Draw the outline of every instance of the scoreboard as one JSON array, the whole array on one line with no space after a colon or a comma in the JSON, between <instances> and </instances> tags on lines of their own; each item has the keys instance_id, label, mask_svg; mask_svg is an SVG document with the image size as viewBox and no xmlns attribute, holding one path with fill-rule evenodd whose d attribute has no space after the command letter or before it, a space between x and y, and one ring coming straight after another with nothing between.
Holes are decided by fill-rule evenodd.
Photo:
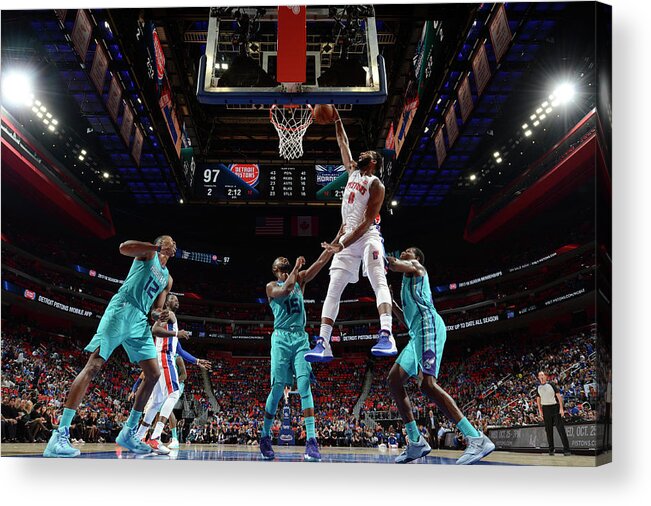
<instances>
[{"instance_id":1,"label":"scoreboard","mask_svg":"<svg viewBox=\"0 0 651 506\"><path fill-rule=\"evenodd\" d=\"M347 174L343 165L292 165L268 164L270 165L246 164L203 163L197 165L194 177L194 200L222 202L246 202L250 201L273 202L295 202L340 201L347 181Z\"/></svg>"}]
</instances>

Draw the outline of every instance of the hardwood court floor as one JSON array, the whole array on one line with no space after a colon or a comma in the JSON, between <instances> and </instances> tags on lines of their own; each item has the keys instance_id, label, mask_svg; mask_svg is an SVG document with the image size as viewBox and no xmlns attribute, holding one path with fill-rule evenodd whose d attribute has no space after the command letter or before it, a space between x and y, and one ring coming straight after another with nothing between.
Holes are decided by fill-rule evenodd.
<instances>
[{"instance_id":1,"label":"hardwood court floor","mask_svg":"<svg viewBox=\"0 0 651 506\"><path fill-rule=\"evenodd\" d=\"M150 455L136 455L113 444L87 444L79 446L82 452L79 458L106 459L184 460L221 461L257 461L261 459L257 446L229 445L190 445L182 444L178 450L174 450L168 456ZM572 455L565 458L561 453L551 457L545 453L523 453L496 451L478 463L478 465L526 465L547 466L590 467L610 461L610 453L597 457ZM328 448L321 448L322 462L339 463L368 463L393 464L396 456L400 454L401 450L380 450L372 448ZM45 444L5 443L0 448L2 457L41 457ZM461 452L450 450L434 450L427 456L410 464L454 465ZM304 447L284 447L274 446L277 462L292 462L303 461Z\"/></svg>"}]
</instances>

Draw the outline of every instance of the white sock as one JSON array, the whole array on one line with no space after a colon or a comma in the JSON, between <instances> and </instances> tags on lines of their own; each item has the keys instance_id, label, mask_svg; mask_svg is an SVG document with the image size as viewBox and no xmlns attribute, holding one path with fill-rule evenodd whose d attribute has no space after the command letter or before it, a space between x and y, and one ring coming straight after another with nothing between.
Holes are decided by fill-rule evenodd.
<instances>
[{"instance_id":1,"label":"white sock","mask_svg":"<svg viewBox=\"0 0 651 506\"><path fill-rule=\"evenodd\" d=\"M380 315L380 322L381 330L386 330L392 333L392 318L391 314L384 314Z\"/></svg>"},{"instance_id":2,"label":"white sock","mask_svg":"<svg viewBox=\"0 0 651 506\"><path fill-rule=\"evenodd\" d=\"M136 436L138 440L141 440L146 434L149 428L149 426L142 424L140 424Z\"/></svg>"},{"instance_id":3,"label":"white sock","mask_svg":"<svg viewBox=\"0 0 651 506\"><path fill-rule=\"evenodd\" d=\"M332 325L325 324L321 324L320 329L320 337L324 338L327 342L330 342L333 329Z\"/></svg>"},{"instance_id":4,"label":"white sock","mask_svg":"<svg viewBox=\"0 0 651 506\"><path fill-rule=\"evenodd\" d=\"M156 425L154 430L151 436L151 439L158 439L161 435L165 424L164 423L159 421Z\"/></svg>"}]
</instances>

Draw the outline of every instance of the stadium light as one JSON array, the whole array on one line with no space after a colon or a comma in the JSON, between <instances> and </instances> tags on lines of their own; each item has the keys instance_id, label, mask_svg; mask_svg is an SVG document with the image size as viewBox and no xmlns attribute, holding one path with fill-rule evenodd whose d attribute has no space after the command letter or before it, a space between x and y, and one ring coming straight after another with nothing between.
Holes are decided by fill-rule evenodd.
<instances>
[{"instance_id":1,"label":"stadium light","mask_svg":"<svg viewBox=\"0 0 651 506\"><path fill-rule=\"evenodd\" d=\"M573 84L569 83L562 83L554 90L553 94L555 98L558 103L563 104L570 102L574 98L575 92L575 88Z\"/></svg>"},{"instance_id":2,"label":"stadium light","mask_svg":"<svg viewBox=\"0 0 651 506\"><path fill-rule=\"evenodd\" d=\"M469 178L471 180L469 181L474 181L476 180L476 176L475 174L471 174Z\"/></svg>"},{"instance_id":3,"label":"stadium light","mask_svg":"<svg viewBox=\"0 0 651 506\"><path fill-rule=\"evenodd\" d=\"M532 135L532 131L531 130L527 130L526 132L525 130L525 135L526 137L530 137Z\"/></svg>"},{"instance_id":4,"label":"stadium light","mask_svg":"<svg viewBox=\"0 0 651 506\"><path fill-rule=\"evenodd\" d=\"M391 202L391 206L394 207L396 207L398 205L398 201L396 200L392 200Z\"/></svg>"},{"instance_id":5,"label":"stadium light","mask_svg":"<svg viewBox=\"0 0 651 506\"><path fill-rule=\"evenodd\" d=\"M500 154L498 151L497 151L493 153L494 158L499 158Z\"/></svg>"},{"instance_id":6,"label":"stadium light","mask_svg":"<svg viewBox=\"0 0 651 506\"><path fill-rule=\"evenodd\" d=\"M525 130L528 128L528 124L526 123L522 125L522 129Z\"/></svg>"},{"instance_id":7,"label":"stadium light","mask_svg":"<svg viewBox=\"0 0 651 506\"><path fill-rule=\"evenodd\" d=\"M14 71L7 74L2 81L2 100L16 105L24 105L28 106L32 105L33 100L32 81L30 77L26 72L18 71Z\"/></svg>"},{"instance_id":8,"label":"stadium light","mask_svg":"<svg viewBox=\"0 0 651 506\"><path fill-rule=\"evenodd\" d=\"M496 164L497 162L498 164L502 162L502 158L500 157L499 156L496 160Z\"/></svg>"},{"instance_id":9,"label":"stadium light","mask_svg":"<svg viewBox=\"0 0 651 506\"><path fill-rule=\"evenodd\" d=\"M179 203L182 204L184 203L184 201L181 197L181 199L179 199Z\"/></svg>"},{"instance_id":10,"label":"stadium light","mask_svg":"<svg viewBox=\"0 0 651 506\"><path fill-rule=\"evenodd\" d=\"M110 175L109 172L105 172L107 171L103 172L103 174L102 174L104 179L109 179Z\"/></svg>"}]
</instances>

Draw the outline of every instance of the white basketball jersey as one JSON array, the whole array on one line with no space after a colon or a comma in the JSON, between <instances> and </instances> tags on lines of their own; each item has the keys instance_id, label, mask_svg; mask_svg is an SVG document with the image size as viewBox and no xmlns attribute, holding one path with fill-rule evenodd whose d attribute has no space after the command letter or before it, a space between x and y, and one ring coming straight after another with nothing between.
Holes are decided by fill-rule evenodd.
<instances>
[{"instance_id":1,"label":"white basketball jersey","mask_svg":"<svg viewBox=\"0 0 651 506\"><path fill-rule=\"evenodd\" d=\"M370 188L374 181L377 177L373 175L362 175L359 170L355 170L350 173L346 187L343 194L341 210L342 218L342 222L345 223L345 233L348 233L357 228L364 219L370 195ZM377 230L376 226L370 226L369 231Z\"/></svg>"},{"instance_id":2,"label":"white basketball jersey","mask_svg":"<svg viewBox=\"0 0 651 506\"><path fill-rule=\"evenodd\" d=\"M176 355L178 342L178 337L174 336L169 337L156 337L156 347L158 354L159 360L163 360L167 356L172 358ZM167 326L167 331L178 331L178 321L173 323L170 321L168 321Z\"/></svg>"}]
</instances>

